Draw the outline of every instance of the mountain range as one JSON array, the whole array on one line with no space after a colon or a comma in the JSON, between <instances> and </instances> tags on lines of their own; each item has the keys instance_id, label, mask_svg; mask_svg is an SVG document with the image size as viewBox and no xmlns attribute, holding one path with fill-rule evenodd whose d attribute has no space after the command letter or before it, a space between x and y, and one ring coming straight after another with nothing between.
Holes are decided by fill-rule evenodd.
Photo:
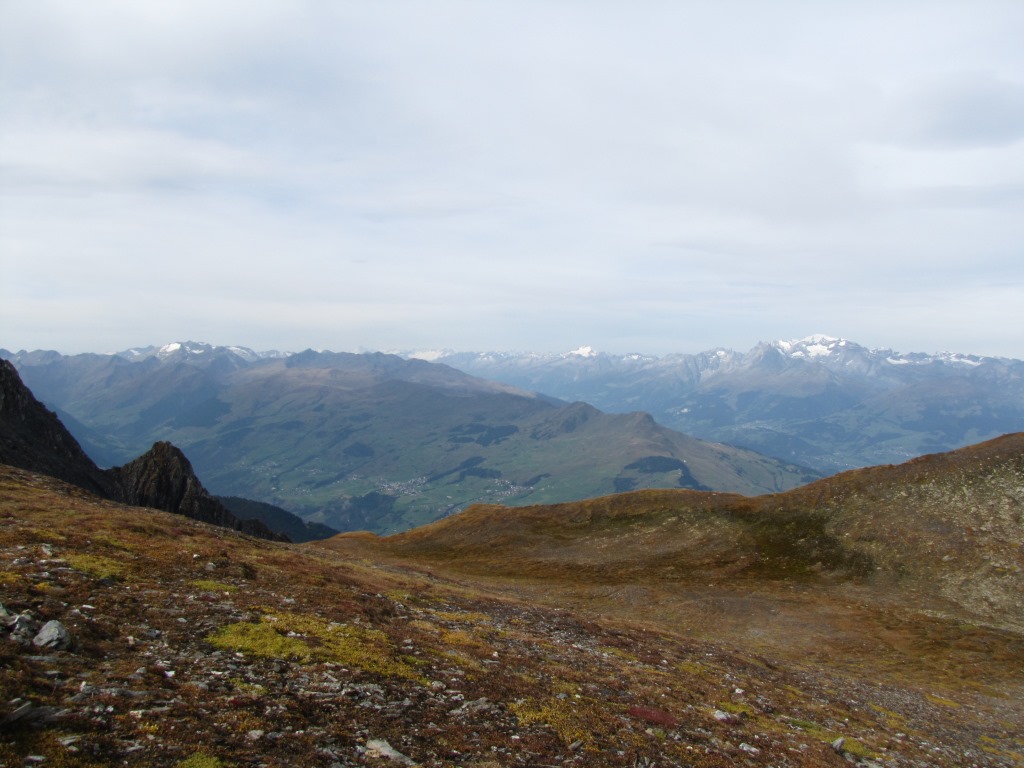
<instances>
[{"instance_id":1,"label":"mountain range","mask_svg":"<svg viewBox=\"0 0 1024 768\"><path fill-rule=\"evenodd\" d=\"M418 354L478 376L569 400L582 400L611 413L638 410L648 412L661 424L699 438L743 447L828 474L850 468L900 462L922 454L953 449L1024 428L1024 361L964 354L899 353L888 349L869 349L848 340L816 335L799 340L762 342L746 353L719 348L697 354L671 354L660 357L640 354L612 355L585 346L565 354L432 352Z\"/></svg>"},{"instance_id":2,"label":"mountain range","mask_svg":"<svg viewBox=\"0 0 1024 768\"><path fill-rule=\"evenodd\" d=\"M108 355L61 355L55 352L0 353L12 361L31 390L56 412L89 454L102 464L119 464L157 441L169 441L186 451L203 481L221 497L239 496L281 506L311 521L344 530L396 531L429 522L480 500L513 504L558 502L647 487L679 487L745 493L785 490L818 477L816 472L746 450L695 439L659 425L646 413L608 415L583 402L569 403L468 375L448 366L390 355L314 352L262 355L246 349L187 342Z\"/></svg>"}]
</instances>

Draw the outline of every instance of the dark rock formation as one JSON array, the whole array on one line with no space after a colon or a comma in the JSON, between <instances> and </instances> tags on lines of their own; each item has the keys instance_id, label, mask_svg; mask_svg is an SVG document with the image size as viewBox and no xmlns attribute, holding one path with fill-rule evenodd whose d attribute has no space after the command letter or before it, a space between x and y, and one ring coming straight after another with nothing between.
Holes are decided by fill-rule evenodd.
<instances>
[{"instance_id":1,"label":"dark rock formation","mask_svg":"<svg viewBox=\"0 0 1024 768\"><path fill-rule=\"evenodd\" d=\"M285 536L277 535L259 520L240 520L206 491L194 474L191 464L181 451L169 443L158 443L147 453L126 465L105 471L98 468L67 430L56 415L39 402L21 380L15 368L9 361L0 359L0 462L23 469L52 476L109 500L163 510L267 539L288 540Z\"/></svg>"},{"instance_id":2,"label":"dark rock formation","mask_svg":"<svg viewBox=\"0 0 1024 768\"><path fill-rule=\"evenodd\" d=\"M180 449L168 442L158 442L146 453L128 464L108 470L121 492L121 499L124 503L172 512L215 525L230 528L264 538L282 538L269 530L262 522L254 520L240 520L206 491L195 475L190 462Z\"/></svg>"}]
</instances>

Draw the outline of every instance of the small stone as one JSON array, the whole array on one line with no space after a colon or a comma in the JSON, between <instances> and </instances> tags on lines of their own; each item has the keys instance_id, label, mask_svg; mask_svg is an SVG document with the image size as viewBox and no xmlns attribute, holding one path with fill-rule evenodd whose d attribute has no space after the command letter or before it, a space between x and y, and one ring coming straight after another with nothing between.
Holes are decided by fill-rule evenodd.
<instances>
[{"instance_id":1,"label":"small stone","mask_svg":"<svg viewBox=\"0 0 1024 768\"><path fill-rule=\"evenodd\" d=\"M19 705L11 712L2 719L0 723L5 724L12 723L25 717L32 712L34 705L30 702L26 702Z\"/></svg>"},{"instance_id":2,"label":"small stone","mask_svg":"<svg viewBox=\"0 0 1024 768\"><path fill-rule=\"evenodd\" d=\"M22 613L5 619L12 640L22 643L28 643L35 635L38 631L39 625L32 617L30 612L26 611Z\"/></svg>"},{"instance_id":3,"label":"small stone","mask_svg":"<svg viewBox=\"0 0 1024 768\"><path fill-rule=\"evenodd\" d=\"M412 766L415 765L415 761L394 749L386 740L378 739L372 739L367 741L366 746L366 754L370 757L379 757L386 758L404 765Z\"/></svg>"},{"instance_id":4,"label":"small stone","mask_svg":"<svg viewBox=\"0 0 1024 768\"><path fill-rule=\"evenodd\" d=\"M61 622L56 620L52 620L45 623L31 642L36 646L44 649L63 650L70 648L73 642L71 635Z\"/></svg>"},{"instance_id":5,"label":"small stone","mask_svg":"<svg viewBox=\"0 0 1024 768\"><path fill-rule=\"evenodd\" d=\"M736 717L730 713L717 709L713 713L714 718L720 722L727 723L731 723L736 722Z\"/></svg>"},{"instance_id":6,"label":"small stone","mask_svg":"<svg viewBox=\"0 0 1024 768\"><path fill-rule=\"evenodd\" d=\"M739 745L740 749L750 754L755 755L761 751L759 749L744 742Z\"/></svg>"},{"instance_id":7,"label":"small stone","mask_svg":"<svg viewBox=\"0 0 1024 768\"><path fill-rule=\"evenodd\" d=\"M452 710L450 714L459 716L468 714L477 715L484 713L493 711L495 707L485 696L479 699L471 701L467 701L457 708Z\"/></svg>"},{"instance_id":8,"label":"small stone","mask_svg":"<svg viewBox=\"0 0 1024 768\"><path fill-rule=\"evenodd\" d=\"M840 737L831 742L831 748L841 755L844 751L845 738Z\"/></svg>"},{"instance_id":9,"label":"small stone","mask_svg":"<svg viewBox=\"0 0 1024 768\"><path fill-rule=\"evenodd\" d=\"M260 729L252 729L247 732L246 738L254 741L259 739L263 736L265 732Z\"/></svg>"}]
</instances>

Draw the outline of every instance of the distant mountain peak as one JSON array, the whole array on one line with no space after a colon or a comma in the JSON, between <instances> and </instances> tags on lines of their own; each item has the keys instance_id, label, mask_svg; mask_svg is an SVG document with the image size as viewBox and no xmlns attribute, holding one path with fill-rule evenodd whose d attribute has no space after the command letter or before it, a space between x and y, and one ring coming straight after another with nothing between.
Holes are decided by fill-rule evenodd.
<instances>
[{"instance_id":1,"label":"distant mountain peak","mask_svg":"<svg viewBox=\"0 0 1024 768\"><path fill-rule=\"evenodd\" d=\"M592 358L598 356L599 353L591 347L584 345L565 354L566 357L571 357Z\"/></svg>"},{"instance_id":2,"label":"distant mountain peak","mask_svg":"<svg viewBox=\"0 0 1024 768\"><path fill-rule=\"evenodd\" d=\"M858 346L844 339L821 334L813 334L798 340L780 340L770 343L771 346L781 351L790 357L799 358L806 358L823 357L833 354L837 351L848 346L856 347Z\"/></svg>"},{"instance_id":3,"label":"distant mountain peak","mask_svg":"<svg viewBox=\"0 0 1024 768\"><path fill-rule=\"evenodd\" d=\"M229 356L238 358L246 362L253 362L261 359L286 357L291 353L283 353L275 350L258 352L250 348L242 346L219 346L197 341L176 341L157 346L132 348L116 354L121 357L134 362L152 358L162 361L192 361Z\"/></svg>"},{"instance_id":4,"label":"distant mountain peak","mask_svg":"<svg viewBox=\"0 0 1024 768\"><path fill-rule=\"evenodd\" d=\"M429 362L433 362L449 355L454 354L452 350L446 349L433 349L431 350L416 350L408 353L402 352L394 352L390 353L410 359L416 359Z\"/></svg>"}]
</instances>

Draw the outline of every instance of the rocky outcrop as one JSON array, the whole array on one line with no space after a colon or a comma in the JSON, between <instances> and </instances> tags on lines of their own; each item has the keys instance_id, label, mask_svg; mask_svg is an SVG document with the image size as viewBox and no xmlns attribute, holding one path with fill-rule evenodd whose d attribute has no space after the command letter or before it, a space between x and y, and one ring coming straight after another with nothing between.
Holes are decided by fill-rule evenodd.
<instances>
[{"instance_id":1,"label":"rocky outcrop","mask_svg":"<svg viewBox=\"0 0 1024 768\"><path fill-rule=\"evenodd\" d=\"M149 452L124 466L105 471L96 466L53 412L49 411L22 382L15 368L9 361L0 359L0 463L55 477L109 500L167 511L262 538L287 541L287 537L275 533L259 520L241 520L207 492L196 476L189 461L179 449L167 442L156 443Z\"/></svg>"},{"instance_id":2,"label":"rocky outcrop","mask_svg":"<svg viewBox=\"0 0 1024 768\"><path fill-rule=\"evenodd\" d=\"M254 520L241 520L231 513L225 506L210 495L198 480L189 461L182 451L168 442L157 442L149 451L133 461L109 471L120 492L121 501L128 504L153 508L185 515L190 518L265 538L284 539L269 530L262 522Z\"/></svg>"}]
</instances>

